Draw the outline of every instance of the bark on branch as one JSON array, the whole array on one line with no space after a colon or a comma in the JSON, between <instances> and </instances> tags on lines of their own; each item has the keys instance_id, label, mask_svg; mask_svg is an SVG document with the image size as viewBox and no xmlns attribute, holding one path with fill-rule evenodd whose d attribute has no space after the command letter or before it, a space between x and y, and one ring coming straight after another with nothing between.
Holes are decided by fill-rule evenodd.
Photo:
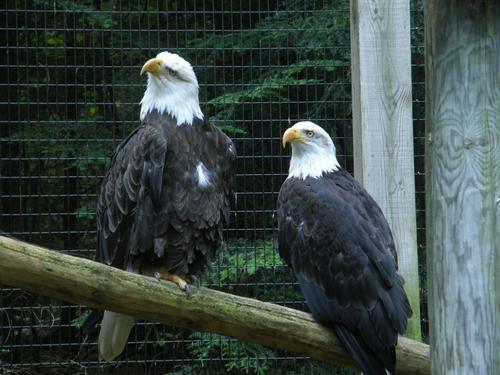
<instances>
[{"instance_id":1,"label":"bark on branch","mask_svg":"<svg viewBox=\"0 0 500 375\"><path fill-rule=\"evenodd\" d=\"M353 368L353 362L330 330L316 323L307 313L273 304L221 292L202 287L194 288L189 297L172 283L160 283L154 279L126 272L92 261L67 255L13 239L0 236L0 284L17 287L60 300L123 313L139 318L160 322L173 326L214 333L257 343ZM400 336L397 351L397 374L429 374L429 346Z\"/></svg>"}]
</instances>

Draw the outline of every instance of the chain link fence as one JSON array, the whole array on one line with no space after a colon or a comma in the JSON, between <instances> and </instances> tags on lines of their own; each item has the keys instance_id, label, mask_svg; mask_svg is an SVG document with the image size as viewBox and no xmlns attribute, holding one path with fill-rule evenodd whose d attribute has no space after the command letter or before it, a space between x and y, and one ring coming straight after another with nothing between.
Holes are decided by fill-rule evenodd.
<instances>
[{"instance_id":1,"label":"chain link fence","mask_svg":"<svg viewBox=\"0 0 500 375\"><path fill-rule=\"evenodd\" d=\"M280 146L280 135L294 122L308 118L326 128L335 140L340 162L352 172L352 145L349 20L349 2L344 0L304 1L236 1L232 0L134 1L5 0L0 29L1 54L0 169L0 229L16 237L66 253L87 258L94 258L96 234L94 211L97 190L115 146L138 124L139 102L145 88L145 78L138 75L143 62L164 50L176 52L192 63L200 83L200 98L205 115L234 139L238 152L235 201L229 227L225 232L227 247L200 282L209 287L305 310L305 305L291 274L277 255L275 208L277 193L287 173L289 155ZM350 372L283 352L211 334L196 333L141 321L135 325L124 353L113 363L97 362L97 330L87 335L80 330L88 308L66 304L6 286L0 289L0 373L41 374L140 374L325 374ZM416 178L420 255L425 265L423 208L423 16L421 0L412 2L412 45ZM425 278L425 267L421 267L421 276ZM425 304L423 326L426 333Z\"/></svg>"}]
</instances>

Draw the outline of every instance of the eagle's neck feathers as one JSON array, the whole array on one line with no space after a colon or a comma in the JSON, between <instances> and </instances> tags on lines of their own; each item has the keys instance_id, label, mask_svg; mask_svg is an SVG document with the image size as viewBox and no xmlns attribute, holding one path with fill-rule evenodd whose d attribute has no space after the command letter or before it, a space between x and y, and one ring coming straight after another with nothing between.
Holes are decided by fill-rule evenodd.
<instances>
[{"instance_id":1,"label":"eagle's neck feathers","mask_svg":"<svg viewBox=\"0 0 500 375\"><path fill-rule=\"evenodd\" d=\"M203 114L199 105L198 92L198 84L193 82L184 82L174 85L170 82L166 82L150 75L149 74L148 85L141 103L141 107L140 118L142 122L146 115L156 109L161 114L166 113L176 119L177 125L192 125L195 118L203 119Z\"/></svg>"},{"instance_id":2,"label":"eagle's neck feathers","mask_svg":"<svg viewBox=\"0 0 500 375\"><path fill-rule=\"evenodd\" d=\"M301 144L293 144L288 178L294 177L301 179L306 179L307 177L318 178L327 173L337 171L340 169L340 165L337 160L335 151L335 147L332 142L328 147L321 147L317 145L309 145L305 147Z\"/></svg>"}]
</instances>

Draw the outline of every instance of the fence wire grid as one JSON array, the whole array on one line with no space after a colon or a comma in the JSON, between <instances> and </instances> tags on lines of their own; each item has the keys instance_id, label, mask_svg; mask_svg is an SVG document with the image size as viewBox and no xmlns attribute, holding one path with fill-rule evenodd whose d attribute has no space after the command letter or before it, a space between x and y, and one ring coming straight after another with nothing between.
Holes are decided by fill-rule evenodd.
<instances>
[{"instance_id":1,"label":"fence wire grid","mask_svg":"<svg viewBox=\"0 0 500 375\"><path fill-rule=\"evenodd\" d=\"M234 139L238 152L235 202L225 234L227 247L200 282L206 286L300 309L307 309L292 276L277 254L275 204L279 189L287 174L289 151L280 148L280 136L287 127L299 120L309 119L326 128L334 138L340 162L352 172L352 135L349 20L349 2L344 0L300 1L263 0L247 2L239 0L130 1L6 0L1 13L0 38L3 52L0 56L0 122L0 229L18 238L81 257L94 258L96 233L94 212L96 194L114 148L138 123L139 103L145 88L145 79L138 74L143 63L165 49L179 54L192 63L200 83L200 101L207 117ZM211 334L189 332L139 320L132 332L125 352L112 363L97 362L97 330L87 335L79 329L87 313L87 307L62 303L14 288L0 287L0 372L31 374L109 374L314 374L351 373L310 359ZM425 265L423 174L423 1L411 2L415 154L420 262ZM423 303L423 332L427 330ZM426 269L422 265L421 276L424 281Z\"/></svg>"}]
</instances>

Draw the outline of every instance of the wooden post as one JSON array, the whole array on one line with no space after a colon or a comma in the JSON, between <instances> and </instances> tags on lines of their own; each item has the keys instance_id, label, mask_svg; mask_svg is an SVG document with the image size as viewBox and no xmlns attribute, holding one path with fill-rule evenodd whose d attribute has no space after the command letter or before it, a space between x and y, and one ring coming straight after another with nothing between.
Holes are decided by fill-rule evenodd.
<instances>
[{"instance_id":1,"label":"wooden post","mask_svg":"<svg viewBox=\"0 0 500 375\"><path fill-rule=\"evenodd\" d=\"M399 270L405 280L405 286L414 314L410 321L406 335L420 340L420 318L415 196L411 81L409 0L381 1L351 0L351 36L354 163L355 176L379 204L391 227L398 253Z\"/></svg>"},{"instance_id":2,"label":"wooden post","mask_svg":"<svg viewBox=\"0 0 500 375\"><path fill-rule=\"evenodd\" d=\"M467 0L427 0L425 5L426 89L426 183L427 238L430 328L430 338L432 349L432 372L436 374L500 374L500 330L500 189L500 3L496 0L471 1Z\"/></svg>"},{"instance_id":3,"label":"wooden post","mask_svg":"<svg viewBox=\"0 0 500 375\"><path fill-rule=\"evenodd\" d=\"M350 357L331 330L315 322L309 314L297 310L204 288L195 288L189 296L171 282L160 282L155 279L127 272L85 259L70 256L12 239L0 236L0 284L9 285L65 301L87 305L91 307L124 313L132 316L161 322L173 326L215 333L249 341L349 367L354 366ZM402 337L398 340L396 368L399 374L429 374L429 347L421 343Z\"/></svg>"}]
</instances>

